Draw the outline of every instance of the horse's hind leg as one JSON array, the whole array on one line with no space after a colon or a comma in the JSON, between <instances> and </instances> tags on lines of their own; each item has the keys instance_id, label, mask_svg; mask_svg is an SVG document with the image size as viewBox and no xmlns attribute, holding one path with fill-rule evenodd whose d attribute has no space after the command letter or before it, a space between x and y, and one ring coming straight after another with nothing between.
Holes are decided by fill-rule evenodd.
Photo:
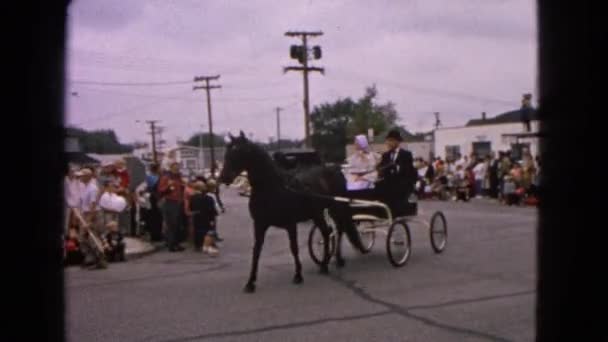
<instances>
[{"instance_id":1,"label":"horse's hind leg","mask_svg":"<svg viewBox=\"0 0 608 342\"><path fill-rule=\"evenodd\" d=\"M342 256L341 250L343 233L340 229L336 229L338 230L337 234L336 245L336 267L341 268L345 266L345 260Z\"/></svg>"},{"instance_id":2,"label":"horse's hind leg","mask_svg":"<svg viewBox=\"0 0 608 342\"><path fill-rule=\"evenodd\" d=\"M324 243L323 242L324 252L323 260L320 266L320 273L324 274L328 274L329 272L328 264L331 257L330 252L330 240L331 228L327 224L324 218L313 219L315 224L320 229L322 234Z\"/></svg>"},{"instance_id":3,"label":"horse's hind leg","mask_svg":"<svg viewBox=\"0 0 608 342\"><path fill-rule=\"evenodd\" d=\"M252 293L255 291L255 283L257 279L258 263L261 252L264 242L265 236L268 226L262 225L255 222L254 228L255 242L254 242L252 263L251 268L249 279L244 289L245 292Z\"/></svg>"},{"instance_id":4,"label":"horse's hind leg","mask_svg":"<svg viewBox=\"0 0 608 342\"><path fill-rule=\"evenodd\" d=\"M291 252L294 259L295 265L295 274L293 280L293 284L299 284L303 282L303 278L301 274L302 266L299 257L299 253L298 238L297 234L296 225L291 225L287 227L287 229Z\"/></svg>"}]
</instances>

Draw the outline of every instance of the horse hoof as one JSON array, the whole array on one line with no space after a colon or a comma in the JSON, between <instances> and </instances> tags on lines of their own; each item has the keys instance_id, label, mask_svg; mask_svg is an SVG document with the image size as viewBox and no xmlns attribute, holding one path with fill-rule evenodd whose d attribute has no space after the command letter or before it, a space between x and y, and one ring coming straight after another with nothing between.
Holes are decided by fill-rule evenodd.
<instances>
[{"instance_id":1,"label":"horse hoof","mask_svg":"<svg viewBox=\"0 0 608 342\"><path fill-rule=\"evenodd\" d=\"M345 260L343 259L337 259L336 262L336 266L339 268L343 268L345 265Z\"/></svg>"},{"instance_id":2,"label":"horse hoof","mask_svg":"<svg viewBox=\"0 0 608 342\"><path fill-rule=\"evenodd\" d=\"M325 275L329 274L329 269L327 265L323 265L325 266L321 266L320 271L321 274Z\"/></svg>"},{"instance_id":3,"label":"horse hoof","mask_svg":"<svg viewBox=\"0 0 608 342\"><path fill-rule=\"evenodd\" d=\"M293 279L293 283L296 284L301 284L303 282L303 278L300 274L296 274Z\"/></svg>"},{"instance_id":4,"label":"horse hoof","mask_svg":"<svg viewBox=\"0 0 608 342\"><path fill-rule=\"evenodd\" d=\"M254 284L249 283L245 285L244 292L246 293L254 293L256 288Z\"/></svg>"}]
</instances>

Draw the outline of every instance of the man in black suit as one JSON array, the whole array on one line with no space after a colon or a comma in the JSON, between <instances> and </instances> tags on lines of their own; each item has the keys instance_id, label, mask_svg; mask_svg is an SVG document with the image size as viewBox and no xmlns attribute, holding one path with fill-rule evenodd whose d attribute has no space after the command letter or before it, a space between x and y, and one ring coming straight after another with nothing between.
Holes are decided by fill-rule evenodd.
<instances>
[{"instance_id":1,"label":"man in black suit","mask_svg":"<svg viewBox=\"0 0 608 342\"><path fill-rule=\"evenodd\" d=\"M414 188L417 178L417 173L413 165L412 153L399 147L403 140L398 130L393 129L386 135L386 145L388 150L382 154L381 161L378 166L379 181L376 188L378 195L386 202L393 212L393 216L400 216L406 214L411 214L407 209L407 201Z\"/></svg>"}]
</instances>

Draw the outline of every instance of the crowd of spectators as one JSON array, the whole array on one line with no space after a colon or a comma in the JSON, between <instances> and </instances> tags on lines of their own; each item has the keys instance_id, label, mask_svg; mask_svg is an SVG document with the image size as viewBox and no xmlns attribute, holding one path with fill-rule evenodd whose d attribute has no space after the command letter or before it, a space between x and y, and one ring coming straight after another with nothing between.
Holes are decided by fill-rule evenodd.
<instances>
[{"instance_id":1,"label":"crowd of spectators","mask_svg":"<svg viewBox=\"0 0 608 342\"><path fill-rule=\"evenodd\" d=\"M511 151L492 152L483 157L473 154L456 159L448 159L436 158L430 163L418 157L414 162L415 166L418 171L418 181L416 185L416 191L420 199L429 198L437 198L443 200L468 201L472 198L490 198L495 199L507 205L538 205L538 187L540 179L540 157L534 158L528 150L523 150L521 158L514 158Z\"/></svg>"},{"instance_id":2,"label":"crowd of spectators","mask_svg":"<svg viewBox=\"0 0 608 342\"><path fill-rule=\"evenodd\" d=\"M224 209L219 198L219 190L213 179L207 179L201 175L189 178L183 178L179 171L179 164L174 161L163 163L169 169L162 169L156 164L150 165L144 182L130 191L130 174L122 158L111 163L95 166L70 166L64 181L64 192L66 215L63 237L64 243L64 257L66 265L77 264L92 268L106 268L108 262L125 261L125 236L147 238L152 242L165 242L167 248L172 252L184 251L182 244L189 239L193 241L193 249L214 256L219 254L218 244L221 240L217 233L217 217Z\"/></svg>"}]
</instances>

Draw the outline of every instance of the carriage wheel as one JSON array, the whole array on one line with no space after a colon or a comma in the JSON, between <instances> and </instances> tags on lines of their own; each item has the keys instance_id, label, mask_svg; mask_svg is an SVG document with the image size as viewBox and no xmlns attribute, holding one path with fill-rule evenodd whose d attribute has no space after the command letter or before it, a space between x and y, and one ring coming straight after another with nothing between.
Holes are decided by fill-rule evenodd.
<instances>
[{"instance_id":1,"label":"carriage wheel","mask_svg":"<svg viewBox=\"0 0 608 342\"><path fill-rule=\"evenodd\" d=\"M358 223L357 222L357 226L363 247L365 252L370 252L373 247L375 243L375 232L371 231L364 232L363 230L368 226L372 225L368 222L363 221Z\"/></svg>"},{"instance_id":2,"label":"carriage wheel","mask_svg":"<svg viewBox=\"0 0 608 342\"><path fill-rule=\"evenodd\" d=\"M318 265L321 265L322 263L324 251L324 241L323 236L320 229L317 225L313 225L312 229L310 231L308 241L308 248L311 259ZM335 234L331 233L329 239L329 256L330 260L333 255L334 255L336 247L336 239Z\"/></svg>"},{"instance_id":3,"label":"carriage wheel","mask_svg":"<svg viewBox=\"0 0 608 342\"><path fill-rule=\"evenodd\" d=\"M430 222L430 237L431 245L435 253L440 253L444 250L447 243L447 222L445 217L443 213L437 210L432 216Z\"/></svg>"},{"instance_id":4,"label":"carriage wheel","mask_svg":"<svg viewBox=\"0 0 608 342\"><path fill-rule=\"evenodd\" d=\"M411 254L411 239L409 227L405 221L401 220L395 222L389 227L386 243L387 255L392 265L396 267L403 267L407 262Z\"/></svg>"}]
</instances>

